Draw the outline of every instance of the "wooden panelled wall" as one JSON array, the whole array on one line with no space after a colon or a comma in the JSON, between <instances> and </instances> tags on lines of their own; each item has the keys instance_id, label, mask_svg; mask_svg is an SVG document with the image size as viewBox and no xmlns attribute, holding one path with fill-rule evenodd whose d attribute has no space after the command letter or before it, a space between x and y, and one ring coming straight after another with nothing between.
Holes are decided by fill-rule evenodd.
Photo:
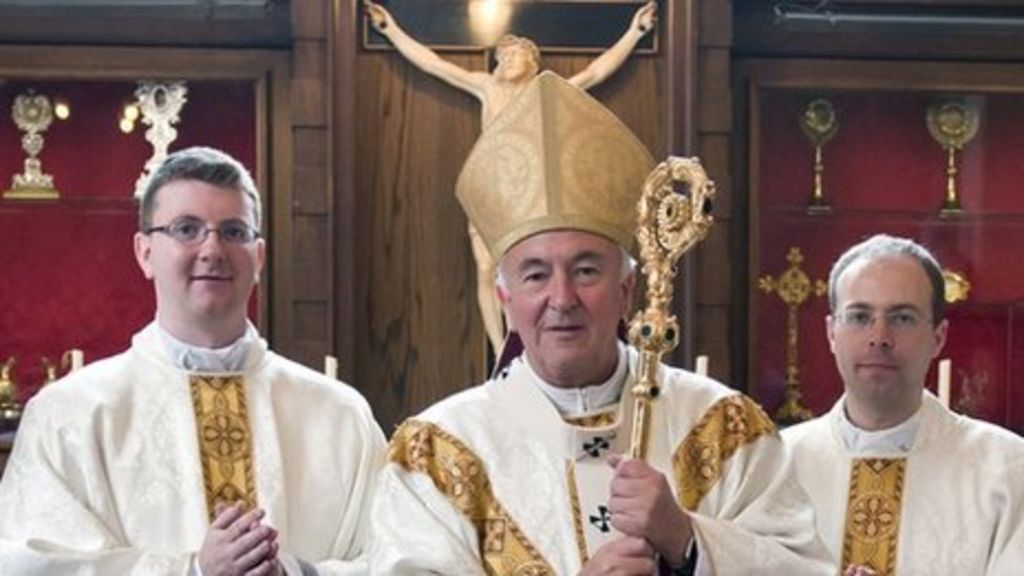
<instances>
[{"instance_id":1,"label":"wooden panelled wall","mask_svg":"<svg viewBox=\"0 0 1024 576\"><path fill-rule=\"evenodd\" d=\"M482 379L486 368L485 340L476 307L474 266L467 243L464 217L453 195L454 181L479 131L479 106L472 98L418 71L393 52L365 52L359 46L361 17L358 0L303 0L279 4L290 11L291 37L290 66L274 66L267 79L273 86L268 105L275 120L259 136L271 151L261 162L261 181L268 183L272 266L262 324L275 350L319 370L327 353L339 356L341 376L365 393L385 429L437 400ZM718 226L687 263L676 306L689 332L675 361L689 364L694 353L710 354L712 375L728 381L734 373L736 311L734 291L744 292L729 277L746 266L733 232L734 204L730 198L728 135L730 131L729 54L732 7L728 0L662 0L659 21L659 54L635 57L593 94L623 119L656 156L699 154L718 185ZM263 51L288 45L284 33L273 26L271 32L242 34L242 39L227 42L258 61L280 57ZM594 55L545 56L545 67L569 75L585 66ZM215 50L195 60L186 77L226 74L219 68L223 57ZM205 33L167 30L169 43L224 45ZM68 42L86 42L85 30L104 31L61 20ZM483 69L482 54L448 54L453 61L470 68ZM146 38L111 36L111 43L144 44ZM31 50L38 59L53 57L47 49ZM743 346L743 317L737 346ZM12 33L0 25L0 35Z\"/></svg>"},{"instance_id":2,"label":"wooden panelled wall","mask_svg":"<svg viewBox=\"0 0 1024 576\"><path fill-rule=\"evenodd\" d=\"M295 211L296 241L295 257L308 259L307 275L334 274L329 295L310 290L306 301L295 298L294 334L313 344L325 322L334 328L324 340L341 359L341 375L366 394L385 430L435 401L486 377L485 338L476 308L474 266L466 235L466 221L454 195L454 182L480 130L478 103L471 97L423 73L392 51L364 51L360 46L362 19L354 0L332 0L326 46L330 54L325 77L330 78L329 142L319 142L320 129L296 120L296 202L301 206L305 184L299 179L301 163L317 175L325 162L334 172L321 176L331 181L333 195L311 209ZM622 119L657 156L707 150L705 160L713 178L719 181L720 207L728 208L728 44L729 2L706 2L665 2L660 19L661 50L655 56L635 56L612 78L592 92ZM728 377L729 215L722 215L723 229L717 230L690 265L698 293L689 312L698 319L689 349L712 355L712 370L721 377ZM320 13L296 2L294 83L301 84L305 67L299 60L322 48L318 38ZM544 55L543 66L567 76L581 70L594 55ZM447 53L445 57L468 69L485 69L484 56L478 53ZM308 138L330 157L301 157L302 141ZM720 100L699 109L710 121L697 121L696 93L703 99ZM332 248L323 248L321 224L331 230ZM312 345L298 354L313 363Z\"/></svg>"},{"instance_id":3,"label":"wooden panelled wall","mask_svg":"<svg viewBox=\"0 0 1024 576\"><path fill-rule=\"evenodd\" d=\"M289 206L277 207L274 214L287 219L292 230L288 245L275 246L274 258L288 260L291 274L272 290L275 301L289 303L280 319L275 318L272 334L272 345L280 352L316 369L322 369L325 355L334 349L333 311L336 300L333 278L335 242L332 236L333 179L328 88L332 74L328 64L330 51L329 24L330 0L291 2L293 46L292 50L290 103L292 126L292 163L290 169L292 181L292 201Z\"/></svg>"}]
</instances>

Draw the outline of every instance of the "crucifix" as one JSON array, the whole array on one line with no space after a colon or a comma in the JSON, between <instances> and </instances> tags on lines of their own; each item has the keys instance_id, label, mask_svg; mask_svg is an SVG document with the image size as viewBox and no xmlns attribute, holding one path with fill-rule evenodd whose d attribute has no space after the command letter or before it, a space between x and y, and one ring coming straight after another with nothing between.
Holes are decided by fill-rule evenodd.
<instances>
[{"instance_id":1,"label":"crucifix","mask_svg":"<svg viewBox=\"0 0 1024 576\"><path fill-rule=\"evenodd\" d=\"M465 69L440 57L434 49L413 37L402 28L388 9L376 2L365 0L364 7L372 28L389 40L396 50L418 68L475 97L481 103L481 130L485 131L495 118L522 93L540 71L540 48L531 39L507 34L498 38L490 38L498 65L490 72ZM639 5L619 39L598 56L584 69L567 80L576 87L586 90L602 82L618 70L637 45L653 28L656 22L657 3L650 1ZM477 299L486 334L495 352L499 354L506 336L506 328L495 290L496 265L474 226L469 224L468 235L473 256L477 266Z\"/></svg>"},{"instance_id":2,"label":"crucifix","mask_svg":"<svg viewBox=\"0 0 1024 576\"><path fill-rule=\"evenodd\" d=\"M775 415L776 420L783 423L793 423L803 421L812 417L812 413L800 403L801 394L800 389L798 334L799 336L798 309L812 296L823 296L827 290L827 285L821 280L813 280L799 267L804 259L799 247L791 246L786 257L791 266L777 278L762 276L758 282L759 289L768 294L775 292L787 306L786 351L786 386L784 394L784 402Z\"/></svg>"}]
</instances>

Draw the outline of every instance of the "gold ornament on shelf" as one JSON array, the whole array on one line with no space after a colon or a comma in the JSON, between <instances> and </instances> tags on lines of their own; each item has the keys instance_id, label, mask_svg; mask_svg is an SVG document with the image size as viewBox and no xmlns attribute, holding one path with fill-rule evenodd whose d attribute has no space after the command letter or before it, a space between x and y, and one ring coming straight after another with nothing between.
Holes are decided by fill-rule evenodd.
<instances>
[{"instance_id":1,"label":"gold ornament on shelf","mask_svg":"<svg viewBox=\"0 0 1024 576\"><path fill-rule=\"evenodd\" d=\"M810 141L814 149L813 186L811 200L807 209L810 214L831 212L831 208L825 199L823 181L824 167L822 150L825 144L834 137L838 130L839 124L835 109L831 102L822 98L817 98L808 103L800 117L800 125L803 131Z\"/></svg>"},{"instance_id":2,"label":"gold ornament on shelf","mask_svg":"<svg viewBox=\"0 0 1024 576\"><path fill-rule=\"evenodd\" d=\"M44 355L40 360L40 363L43 369L44 377L42 384L43 387L57 380L58 377L57 372L57 364Z\"/></svg>"},{"instance_id":3,"label":"gold ornament on shelf","mask_svg":"<svg viewBox=\"0 0 1024 576\"><path fill-rule=\"evenodd\" d=\"M662 357L677 346L680 336L678 321L670 311L677 260L706 236L713 222L711 211L715 189L697 158L671 157L654 168L645 181L638 209L636 236L645 277L647 306L635 314L629 325L629 341L641 352L636 381L631 388L635 403L634 418L629 455L634 458L645 458L652 400L659 394L657 374Z\"/></svg>"},{"instance_id":4,"label":"gold ornament on shelf","mask_svg":"<svg viewBox=\"0 0 1024 576\"><path fill-rule=\"evenodd\" d=\"M19 129L25 133L22 138L22 148L28 155L24 162L24 173L14 175L11 189L4 192L3 197L7 199L40 200L54 200L60 197L59 192L54 188L52 176L45 174L38 156L41 152L44 144L43 134L54 120L53 107L50 100L46 95L29 93L16 96L12 108L12 118Z\"/></svg>"},{"instance_id":5,"label":"gold ornament on shelf","mask_svg":"<svg viewBox=\"0 0 1024 576\"><path fill-rule=\"evenodd\" d=\"M956 152L976 136L979 126L979 115L976 107L961 99L950 99L938 102L930 106L927 111L926 124L931 135L947 152L947 164L946 171L947 179L945 196L941 211L942 215L952 215L962 212L956 180L958 172L956 157Z\"/></svg>"},{"instance_id":6,"label":"gold ornament on shelf","mask_svg":"<svg viewBox=\"0 0 1024 576\"><path fill-rule=\"evenodd\" d=\"M142 123L151 127L145 133L146 140L153 145L154 153L146 163L135 185L135 198L140 200L151 175L167 157L169 145L177 138L177 130L173 127L181 120L179 115L187 100L188 89L183 81L164 83L148 81L141 81L135 92L137 106L142 115Z\"/></svg>"},{"instance_id":7,"label":"gold ornament on shelf","mask_svg":"<svg viewBox=\"0 0 1024 576\"><path fill-rule=\"evenodd\" d=\"M967 300L971 288L971 284L964 274L948 269L943 269L942 274L944 281L944 298L948 305Z\"/></svg>"},{"instance_id":8,"label":"gold ornament on shelf","mask_svg":"<svg viewBox=\"0 0 1024 576\"><path fill-rule=\"evenodd\" d=\"M798 344L799 338L798 309L812 296L823 296L827 291L827 285L821 280L813 280L799 267L804 259L801 250L794 246L788 249L787 259L791 266L776 279L770 276L762 276L758 282L759 289L768 294L774 291L787 306L786 351L786 387L784 393L784 402L775 415L777 421L788 424L804 421L812 417L812 413L800 403L801 394L800 387L799 352Z\"/></svg>"},{"instance_id":9,"label":"gold ornament on shelf","mask_svg":"<svg viewBox=\"0 0 1024 576\"><path fill-rule=\"evenodd\" d=\"M13 369L17 362L15 357L11 356L4 362L0 366L0 432L10 427L6 423L15 423L20 419L22 406L17 401L17 385L14 379L13 373Z\"/></svg>"}]
</instances>

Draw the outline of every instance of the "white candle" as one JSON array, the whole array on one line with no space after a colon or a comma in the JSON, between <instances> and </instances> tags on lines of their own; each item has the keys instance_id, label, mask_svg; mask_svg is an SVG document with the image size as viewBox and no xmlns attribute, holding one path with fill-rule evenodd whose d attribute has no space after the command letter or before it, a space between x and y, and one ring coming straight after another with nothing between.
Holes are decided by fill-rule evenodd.
<instances>
[{"instance_id":1,"label":"white candle","mask_svg":"<svg viewBox=\"0 0 1024 576\"><path fill-rule=\"evenodd\" d=\"M940 360L938 367L938 396L942 405L948 409L950 406L951 382L951 360L947 358Z\"/></svg>"},{"instance_id":2,"label":"white candle","mask_svg":"<svg viewBox=\"0 0 1024 576\"><path fill-rule=\"evenodd\" d=\"M329 355L325 356L325 362L324 371L327 376L333 379L337 379L338 375L338 361L336 357Z\"/></svg>"},{"instance_id":3,"label":"white candle","mask_svg":"<svg viewBox=\"0 0 1024 576\"><path fill-rule=\"evenodd\" d=\"M708 372L708 367L709 357L706 355L700 355L696 357L695 368L695 372L699 375L703 376L707 376Z\"/></svg>"},{"instance_id":4,"label":"white candle","mask_svg":"<svg viewBox=\"0 0 1024 576\"><path fill-rule=\"evenodd\" d=\"M70 352L70 371L74 371L79 369L84 366L84 352L80 349L72 349Z\"/></svg>"}]
</instances>

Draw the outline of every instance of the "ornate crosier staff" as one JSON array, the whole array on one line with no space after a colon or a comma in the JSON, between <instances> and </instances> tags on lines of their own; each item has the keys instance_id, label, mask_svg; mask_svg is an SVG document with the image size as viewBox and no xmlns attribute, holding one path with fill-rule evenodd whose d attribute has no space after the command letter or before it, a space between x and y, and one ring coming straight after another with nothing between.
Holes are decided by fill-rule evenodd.
<instances>
[{"instance_id":1,"label":"ornate crosier staff","mask_svg":"<svg viewBox=\"0 0 1024 576\"><path fill-rule=\"evenodd\" d=\"M714 187L697 158L670 157L655 168L647 177L638 206L638 222L636 236L639 245L642 268L647 284L647 307L636 313L630 323L629 340L640 352L640 361L635 383L631 389L635 403L634 418L630 448L631 458L645 459L648 442L648 432L652 401L659 393L657 373L662 357L677 346L680 332L677 320L670 310L677 260L706 236L713 221L711 213Z\"/></svg>"}]
</instances>

